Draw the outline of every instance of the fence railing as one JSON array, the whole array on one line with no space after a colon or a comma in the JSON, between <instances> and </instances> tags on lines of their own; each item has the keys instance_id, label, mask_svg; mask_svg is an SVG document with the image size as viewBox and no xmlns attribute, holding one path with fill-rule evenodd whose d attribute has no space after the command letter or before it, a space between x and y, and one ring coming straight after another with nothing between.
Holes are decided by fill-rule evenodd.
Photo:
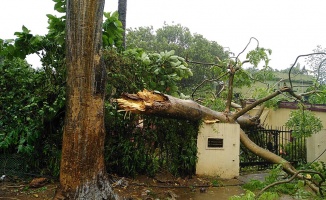
<instances>
[{"instance_id":1,"label":"fence railing","mask_svg":"<svg viewBox=\"0 0 326 200\"><path fill-rule=\"evenodd\" d=\"M275 129L271 127L266 127L261 129L255 129L245 130L245 131L249 138L259 146L272 152L277 155L282 157L295 165L299 163L307 163L306 152L306 143L304 137L296 138L291 135L292 131L282 127ZM257 156L241 145L240 150L240 167L256 166L260 169L265 169L271 167L273 164Z\"/></svg>"}]
</instances>

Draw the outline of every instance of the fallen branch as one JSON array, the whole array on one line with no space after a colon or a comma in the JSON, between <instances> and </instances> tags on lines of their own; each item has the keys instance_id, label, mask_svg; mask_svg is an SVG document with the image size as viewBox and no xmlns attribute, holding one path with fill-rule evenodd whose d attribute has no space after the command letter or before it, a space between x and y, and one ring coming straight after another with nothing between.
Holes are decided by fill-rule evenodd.
<instances>
[{"instance_id":1,"label":"fallen branch","mask_svg":"<svg viewBox=\"0 0 326 200\"><path fill-rule=\"evenodd\" d=\"M274 186L281 184L288 183L295 179L300 173L304 173L317 174L321 177L322 180L318 183L319 191L319 193L322 197L323 195L321 185L324 181L325 183L325 179L321 173L313 171L307 170L298 170L297 172L293 174L291 178L286 180L275 182L269 185L264 188L257 194L256 199L258 199L262 194L264 192L268 189ZM307 178L302 178L305 180L310 180Z\"/></svg>"}]
</instances>

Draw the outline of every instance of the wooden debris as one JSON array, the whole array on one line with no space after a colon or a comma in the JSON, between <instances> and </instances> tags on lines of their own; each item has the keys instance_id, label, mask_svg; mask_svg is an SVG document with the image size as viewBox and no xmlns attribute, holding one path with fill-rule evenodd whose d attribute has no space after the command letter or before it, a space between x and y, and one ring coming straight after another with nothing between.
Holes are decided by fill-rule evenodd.
<instances>
[{"instance_id":1,"label":"wooden debris","mask_svg":"<svg viewBox=\"0 0 326 200\"><path fill-rule=\"evenodd\" d=\"M29 187L36 188L42 187L48 183L48 179L46 178L35 178L29 183Z\"/></svg>"}]
</instances>

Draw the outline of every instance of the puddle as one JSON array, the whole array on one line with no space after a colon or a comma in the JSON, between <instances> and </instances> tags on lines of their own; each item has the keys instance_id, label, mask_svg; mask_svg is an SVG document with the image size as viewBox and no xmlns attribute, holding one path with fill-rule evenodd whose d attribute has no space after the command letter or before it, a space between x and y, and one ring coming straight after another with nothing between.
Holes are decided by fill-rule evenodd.
<instances>
[{"instance_id":1,"label":"puddle","mask_svg":"<svg viewBox=\"0 0 326 200\"><path fill-rule=\"evenodd\" d=\"M240 186L228 186L226 187L214 187L206 188L206 192L202 192L201 193L200 188L196 188L195 191L190 191L190 189L187 190L189 191L181 190L176 190L176 193L180 196L176 199L181 200L217 200L215 199L222 200L228 200L231 196L235 195L239 195L245 192L244 191Z\"/></svg>"}]
</instances>

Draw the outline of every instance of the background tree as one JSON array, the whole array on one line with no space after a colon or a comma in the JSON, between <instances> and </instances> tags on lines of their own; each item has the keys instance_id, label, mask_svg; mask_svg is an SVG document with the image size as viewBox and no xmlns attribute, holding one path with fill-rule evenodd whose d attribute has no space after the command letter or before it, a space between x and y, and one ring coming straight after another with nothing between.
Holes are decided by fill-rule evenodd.
<instances>
[{"instance_id":1,"label":"background tree","mask_svg":"<svg viewBox=\"0 0 326 200\"><path fill-rule=\"evenodd\" d=\"M141 27L132 29L128 29L127 38L127 48L141 48L149 52L158 52L163 50L174 50L176 55L186 58L187 61L197 61L195 62L188 62L188 67L192 70L193 74L191 78L182 80L178 86L181 86L180 90L189 93L189 89L197 85L205 79L217 78L222 71L222 69L206 65L203 63L217 63L219 58L222 60L228 57L228 52L224 51L223 47L216 42L208 40L199 34L192 34L188 28L184 27L179 24L173 25L164 24L164 26L154 31L152 27ZM209 68L215 69L213 71Z\"/></svg>"},{"instance_id":2,"label":"background tree","mask_svg":"<svg viewBox=\"0 0 326 200\"><path fill-rule=\"evenodd\" d=\"M301 66L299 62L295 67L292 68L291 73L296 74L303 74L307 72L303 69L301 69ZM291 67L291 66L288 68L280 70L280 72L284 73L288 73L290 71Z\"/></svg>"},{"instance_id":3,"label":"background tree","mask_svg":"<svg viewBox=\"0 0 326 200\"><path fill-rule=\"evenodd\" d=\"M118 3L118 9L119 17L119 21L121 21L123 30L124 30L123 33L123 43L122 45L125 50L126 48L126 24L127 8L127 0L119 0Z\"/></svg>"},{"instance_id":4,"label":"background tree","mask_svg":"<svg viewBox=\"0 0 326 200\"><path fill-rule=\"evenodd\" d=\"M318 54L312 55L306 58L306 60L305 60L309 67L309 69L310 69L314 70L312 72L315 77L320 83L325 84L326 84L326 48L324 48L320 45L319 45L312 51L315 53L325 53L323 54Z\"/></svg>"}]
</instances>

